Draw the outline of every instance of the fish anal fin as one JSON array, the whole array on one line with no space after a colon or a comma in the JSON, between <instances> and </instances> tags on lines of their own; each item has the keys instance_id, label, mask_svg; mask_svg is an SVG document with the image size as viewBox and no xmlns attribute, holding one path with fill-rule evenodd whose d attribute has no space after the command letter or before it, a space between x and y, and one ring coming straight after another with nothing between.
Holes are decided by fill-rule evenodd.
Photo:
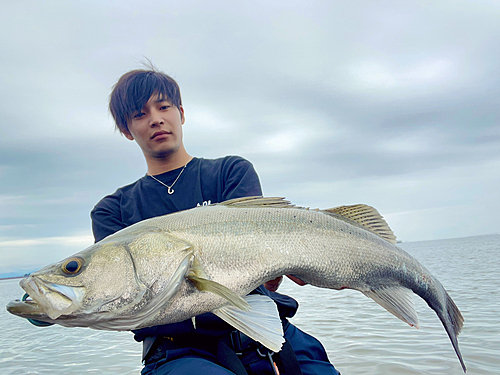
<instances>
[{"instance_id":1,"label":"fish anal fin","mask_svg":"<svg viewBox=\"0 0 500 375\"><path fill-rule=\"evenodd\" d=\"M245 301L252 307L249 311L243 311L230 305L211 311L217 316L235 328L274 352L279 352L285 340L284 337L282 325L275 302L267 296L256 294L252 294L244 297Z\"/></svg>"},{"instance_id":2,"label":"fish anal fin","mask_svg":"<svg viewBox=\"0 0 500 375\"><path fill-rule=\"evenodd\" d=\"M391 229L385 220L375 208L364 204L356 204L358 205L341 206L322 210L327 212L336 214L355 222L370 230L382 238L393 244L396 244L396 237Z\"/></svg>"},{"instance_id":3,"label":"fish anal fin","mask_svg":"<svg viewBox=\"0 0 500 375\"><path fill-rule=\"evenodd\" d=\"M372 299L391 313L411 326L419 328L419 323L417 313L416 313L413 301L413 293L410 289L399 286L393 287L385 287L363 292L367 297Z\"/></svg>"}]
</instances>

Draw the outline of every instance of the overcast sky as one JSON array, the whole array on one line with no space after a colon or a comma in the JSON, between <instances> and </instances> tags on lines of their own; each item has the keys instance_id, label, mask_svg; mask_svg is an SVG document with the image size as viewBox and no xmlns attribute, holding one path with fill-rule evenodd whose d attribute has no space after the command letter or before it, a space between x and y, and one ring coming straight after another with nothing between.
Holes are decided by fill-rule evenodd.
<instances>
[{"instance_id":1,"label":"overcast sky","mask_svg":"<svg viewBox=\"0 0 500 375\"><path fill-rule=\"evenodd\" d=\"M117 134L107 108L109 91L120 76L150 59L159 69L173 76L180 84L185 112L184 141L190 155L209 158L235 153L252 161L260 176L265 196L284 196L297 205L324 208L359 203L374 205L386 219L400 240L414 241L500 233L500 64L500 3L496 1L213 1L92 1L70 2L66 1L1 1L0 30L0 275L32 271L92 244L89 212L100 198L143 176L147 168L138 145Z\"/></svg>"}]
</instances>

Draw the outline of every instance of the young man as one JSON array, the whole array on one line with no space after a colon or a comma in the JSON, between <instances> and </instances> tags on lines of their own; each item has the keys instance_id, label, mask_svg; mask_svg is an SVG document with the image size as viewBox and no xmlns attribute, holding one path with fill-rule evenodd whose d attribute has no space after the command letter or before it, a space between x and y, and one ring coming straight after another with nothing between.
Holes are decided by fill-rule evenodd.
<instances>
[{"instance_id":1,"label":"young man","mask_svg":"<svg viewBox=\"0 0 500 375\"><path fill-rule=\"evenodd\" d=\"M179 87L170 76L154 70L134 70L123 75L114 87L110 99L110 110L115 120L117 128L127 139L136 141L145 156L148 169L146 175L130 185L120 188L114 193L102 199L91 212L93 232L96 242L121 229L145 219L178 211L235 198L262 195L258 177L250 162L240 157L230 156L212 160L191 157L183 145L182 129L185 119ZM270 296L277 304L287 341L279 355L272 355L259 344L210 313L196 317L196 329L191 320L172 324L135 330L135 340L143 342L143 358L145 365L142 374L234 374L277 374L277 366L282 375L303 374L337 374L319 341L290 324L287 319L295 314L299 304L292 298L272 292L261 286L253 292ZM279 279L268 284L269 290L275 290L279 284Z\"/></svg>"}]
</instances>

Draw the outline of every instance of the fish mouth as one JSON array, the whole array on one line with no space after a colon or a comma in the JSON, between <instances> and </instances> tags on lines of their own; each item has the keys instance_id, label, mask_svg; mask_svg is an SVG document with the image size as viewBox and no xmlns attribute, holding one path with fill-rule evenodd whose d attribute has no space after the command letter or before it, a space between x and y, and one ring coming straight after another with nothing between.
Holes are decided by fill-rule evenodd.
<instances>
[{"instance_id":1,"label":"fish mouth","mask_svg":"<svg viewBox=\"0 0 500 375\"><path fill-rule=\"evenodd\" d=\"M40 305L33 300L16 300L8 303L6 307L7 311L14 315L29 319L33 319L44 320L50 319L44 312L41 308Z\"/></svg>"},{"instance_id":2,"label":"fish mouth","mask_svg":"<svg viewBox=\"0 0 500 375\"><path fill-rule=\"evenodd\" d=\"M41 319L45 316L52 320L56 319L63 315L69 315L78 309L81 304L85 291L83 287L61 285L49 282L37 277L30 276L21 280L20 285L33 300L18 301L18 300L10 302L7 306L7 310L15 315L28 318Z\"/></svg>"}]
</instances>

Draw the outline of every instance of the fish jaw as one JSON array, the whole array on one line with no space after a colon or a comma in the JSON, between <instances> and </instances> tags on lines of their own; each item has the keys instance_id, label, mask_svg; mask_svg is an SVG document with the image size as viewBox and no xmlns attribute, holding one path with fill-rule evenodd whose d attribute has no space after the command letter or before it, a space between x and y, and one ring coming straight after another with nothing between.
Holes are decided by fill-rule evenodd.
<instances>
[{"instance_id":1,"label":"fish jaw","mask_svg":"<svg viewBox=\"0 0 500 375\"><path fill-rule=\"evenodd\" d=\"M50 319L54 320L58 318L62 315L69 315L79 309L85 293L85 288L81 287L61 285L48 282L38 277L29 276L29 277L21 280L20 285L39 307ZM33 306L29 305L28 309L33 310ZM34 303L30 302L31 305Z\"/></svg>"},{"instance_id":2,"label":"fish jaw","mask_svg":"<svg viewBox=\"0 0 500 375\"><path fill-rule=\"evenodd\" d=\"M16 301L11 301L7 304L6 308L8 312L14 315L24 318L29 319L33 319L47 321L49 318L43 311L39 305L33 300L24 300L26 301L14 300Z\"/></svg>"}]
</instances>

